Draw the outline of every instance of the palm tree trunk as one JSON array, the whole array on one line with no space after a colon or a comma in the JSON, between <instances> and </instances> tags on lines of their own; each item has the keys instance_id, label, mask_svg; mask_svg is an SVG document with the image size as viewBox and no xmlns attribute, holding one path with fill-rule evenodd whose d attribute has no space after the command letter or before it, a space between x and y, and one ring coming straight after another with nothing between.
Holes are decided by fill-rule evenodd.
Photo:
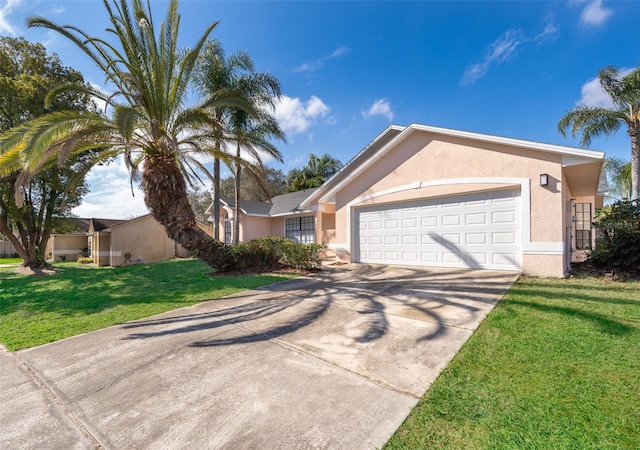
<instances>
[{"instance_id":1,"label":"palm tree trunk","mask_svg":"<svg viewBox=\"0 0 640 450\"><path fill-rule=\"evenodd\" d=\"M142 181L142 188L145 195L145 202L154 218L163 225L169 237L191 252L199 259L220 272L224 272L232 269L232 261L225 245L210 237L196 225L195 216L188 202L186 183L175 160L170 155L156 154L146 157Z\"/></svg>"},{"instance_id":2,"label":"palm tree trunk","mask_svg":"<svg viewBox=\"0 0 640 450\"><path fill-rule=\"evenodd\" d=\"M239 205L241 196L240 193L241 168L239 164L236 164L235 183L235 194L234 217L234 243L239 243L240 217L240 209Z\"/></svg>"},{"instance_id":3,"label":"palm tree trunk","mask_svg":"<svg viewBox=\"0 0 640 450\"><path fill-rule=\"evenodd\" d=\"M631 170L632 192L632 199L638 199L640 196L640 188L639 184L640 172L640 121L639 123L630 125L629 128L628 133L631 139Z\"/></svg>"},{"instance_id":4,"label":"palm tree trunk","mask_svg":"<svg viewBox=\"0 0 640 450\"><path fill-rule=\"evenodd\" d=\"M214 231L213 239L220 241L220 187L221 183L220 166L220 158L214 158L213 173L214 178L213 187L214 192L213 199L213 209Z\"/></svg>"}]
</instances>

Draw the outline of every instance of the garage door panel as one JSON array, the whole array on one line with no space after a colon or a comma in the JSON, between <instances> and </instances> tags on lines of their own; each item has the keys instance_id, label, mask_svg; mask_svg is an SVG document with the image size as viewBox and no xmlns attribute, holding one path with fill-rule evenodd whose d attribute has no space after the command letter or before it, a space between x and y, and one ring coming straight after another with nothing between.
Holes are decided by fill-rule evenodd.
<instances>
[{"instance_id":1,"label":"garage door panel","mask_svg":"<svg viewBox=\"0 0 640 450\"><path fill-rule=\"evenodd\" d=\"M487 223L487 214L483 212L479 213L474 213L466 214L465 217L465 221L466 225L486 225Z\"/></svg>"},{"instance_id":2,"label":"garage door panel","mask_svg":"<svg viewBox=\"0 0 640 450\"><path fill-rule=\"evenodd\" d=\"M459 214L455 214L457 215L443 215L442 218L442 225L443 227L454 226L459 226L461 223L461 218Z\"/></svg>"},{"instance_id":3,"label":"garage door panel","mask_svg":"<svg viewBox=\"0 0 640 450\"><path fill-rule=\"evenodd\" d=\"M488 240L487 237L487 233L466 233L465 238L466 236L466 244L469 245L486 245Z\"/></svg>"},{"instance_id":4,"label":"garage door panel","mask_svg":"<svg viewBox=\"0 0 640 450\"><path fill-rule=\"evenodd\" d=\"M442 259L444 263L451 263L458 264L462 263L462 259L460 254L456 253L448 252L443 252L442 255Z\"/></svg>"},{"instance_id":5,"label":"garage door panel","mask_svg":"<svg viewBox=\"0 0 640 450\"><path fill-rule=\"evenodd\" d=\"M492 237L492 243L496 245L505 244L507 245L516 243L516 232L495 232L491 233Z\"/></svg>"},{"instance_id":6,"label":"garage door panel","mask_svg":"<svg viewBox=\"0 0 640 450\"><path fill-rule=\"evenodd\" d=\"M492 213L491 219L493 224L510 223L516 223L516 218L515 211L498 211Z\"/></svg>"},{"instance_id":7,"label":"garage door panel","mask_svg":"<svg viewBox=\"0 0 640 450\"><path fill-rule=\"evenodd\" d=\"M521 261L520 234L520 198L518 189L469 194L454 197L418 200L390 205L381 205L359 208L354 211L355 228L358 234L354 238L354 253L360 256L360 261L366 262L503 269L520 270Z\"/></svg>"},{"instance_id":8,"label":"garage door panel","mask_svg":"<svg viewBox=\"0 0 640 450\"><path fill-rule=\"evenodd\" d=\"M421 252L421 257L420 261L426 265L436 265L439 261L439 257L438 259L439 253L437 252L423 252L425 251Z\"/></svg>"},{"instance_id":9,"label":"garage door panel","mask_svg":"<svg viewBox=\"0 0 640 450\"><path fill-rule=\"evenodd\" d=\"M420 221L422 228L433 228L438 226L438 221L436 216L426 216L428 217L424 217L420 218Z\"/></svg>"},{"instance_id":10,"label":"garage door panel","mask_svg":"<svg viewBox=\"0 0 640 450\"><path fill-rule=\"evenodd\" d=\"M481 268L487 265L488 259L488 255L485 253L467 253L467 261L475 268Z\"/></svg>"},{"instance_id":11,"label":"garage door panel","mask_svg":"<svg viewBox=\"0 0 640 450\"><path fill-rule=\"evenodd\" d=\"M418 221L417 217L414 217L410 218L402 219L402 226L403 230L411 229L415 229L418 228Z\"/></svg>"}]
</instances>

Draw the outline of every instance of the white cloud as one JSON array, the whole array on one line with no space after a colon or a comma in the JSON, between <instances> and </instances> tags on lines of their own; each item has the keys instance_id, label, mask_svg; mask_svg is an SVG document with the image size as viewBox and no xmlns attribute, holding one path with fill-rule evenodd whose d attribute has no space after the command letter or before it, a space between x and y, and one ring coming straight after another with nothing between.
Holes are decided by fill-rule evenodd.
<instances>
[{"instance_id":1,"label":"white cloud","mask_svg":"<svg viewBox=\"0 0 640 450\"><path fill-rule=\"evenodd\" d=\"M521 46L527 43L534 43L539 45L554 39L558 33L558 27L550 23L545 26L543 31L533 37L527 37L522 29L509 29L504 33L495 41L487 47L486 54L482 62L468 66L463 75L461 82L464 85L469 85L474 83L485 75L492 66L497 66L509 61L514 57Z\"/></svg>"},{"instance_id":2,"label":"white cloud","mask_svg":"<svg viewBox=\"0 0 640 450\"><path fill-rule=\"evenodd\" d=\"M345 47L339 47L333 52L328 56L323 57L319 58L314 61L304 63L294 69L294 71L299 72L313 72L319 69L323 66L325 62L338 57L348 54L351 51Z\"/></svg>"},{"instance_id":3,"label":"white cloud","mask_svg":"<svg viewBox=\"0 0 640 450\"><path fill-rule=\"evenodd\" d=\"M608 94L603 90L598 77L595 77L584 84L581 88L581 97L576 104L591 107L595 107L610 108L614 106ZM631 68L624 68L620 70L620 75L623 77L635 70Z\"/></svg>"},{"instance_id":4,"label":"white cloud","mask_svg":"<svg viewBox=\"0 0 640 450\"><path fill-rule=\"evenodd\" d=\"M8 16L13 12L13 8L19 6L22 2L22 0L4 0L0 9L0 34L7 34L13 36L17 35L14 25L8 21Z\"/></svg>"},{"instance_id":5,"label":"white cloud","mask_svg":"<svg viewBox=\"0 0 640 450\"><path fill-rule=\"evenodd\" d=\"M603 4L603 0L593 0L589 1L582 11L580 18L581 24L588 26L600 26L613 14L613 10L604 6Z\"/></svg>"},{"instance_id":6,"label":"white cloud","mask_svg":"<svg viewBox=\"0 0 640 450\"><path fill-rule=\"evenodd\" d=\"M120 157L108 166L96 166L90 172L87 178L90 191L84 198L82 203L72 211L80 217L110 218L121 219L139 216L149 213L144 201L144 196L141 190L134 184L134 196L131 189L129 173L122 158Z\"/></svg>"},{"instance_id":7,"label":"white cloud","mask_svg":"<svg viewBox=\"0 0 640 450\"><path fill-rule=\"evenodd\" d=\"M374 101L369 110L362 113L365 118L377 115L383 116L387 118L390 122L394 119L394 114L392 110L390 102L385 98Z\"/></svg>"},{"instance_id":8,"label":"white cloud","mask_svg":"<svg viewBox=\"0 0 640 450\"><path fill-rule=\"evenodd\" d=\"M311 96L308 101L303 101L298 98L287 97L285 94L275 108L275 116L282 129L287 133L303 133L320 120L328 116L330 109L318 96Z\"/></svg>"}]
</instances>

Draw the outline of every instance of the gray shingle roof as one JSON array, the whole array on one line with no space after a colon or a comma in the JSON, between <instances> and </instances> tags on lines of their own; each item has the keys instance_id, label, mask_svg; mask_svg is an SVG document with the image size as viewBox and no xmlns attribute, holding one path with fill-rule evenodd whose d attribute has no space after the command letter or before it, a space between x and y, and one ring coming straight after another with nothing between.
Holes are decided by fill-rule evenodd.
<instances>
[{"instance_id":1,"label":"gray shingle roof","mask_svg":"<svg viewBox=\"0 0 640 450\"><path fill-rule=\"evenodd\" d=\"M244 200L240 199L240 208L248 214L253 215L269 215L269 213L271 206L269 203L258 201ZM234 208L235 206L235 199L227 197L220 197L229 207Z\"/></svg>"},{"instance_id":2,"label":"gray shingle roof","mask_svg":"<svg viewBox=\"0 0 640 450\"><path fill-rule=\"evenodd\" d=\"M104 230L120 224L128 221L129 220L117 219L103 219L91 218L91 221L93 224L94 231L102 231Z\"/></svg>"},{"instance_id":3,"label":"gray shingle roof","mask_svg":"<svg viewBox=\"0 0 640 450\"><path fill-rule=\"evenodd\" d=\"M298 208L304 199L320 188L306 189L308 190L299 191L274 197L272 200L272 205L269 214L273 216L274 215L290 213L300 211Z\"/></svg>"},{"instance_id":4,"label":"gray shingle roof","mask_svg":"<svg viewBox=\"0 0 640 450\"><path fill-rule=\"evenodd\" d=\"M319 188L313 188L305 190L277 196L272 198L271 203L257 201L241 200L240 205L241 209L250 215L259 215L270 216L297 212L302 210L298 209L301 202ZM220 198L232 209L235 205L235 200L227 197Z\"/></svg>"}]
</instances>

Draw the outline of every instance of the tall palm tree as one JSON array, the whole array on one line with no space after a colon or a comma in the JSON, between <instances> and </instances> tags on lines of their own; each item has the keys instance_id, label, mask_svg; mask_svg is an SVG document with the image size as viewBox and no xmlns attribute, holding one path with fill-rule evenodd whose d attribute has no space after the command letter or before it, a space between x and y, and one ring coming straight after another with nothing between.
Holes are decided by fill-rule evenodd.
<instances>
[{"instance_id":1,"label":"tall palm tree","mask_svg":"<svg viewBox=\"0 0 640 450\"><path fill-rule=\"evenodd\" d=\"M238 51L227 57L219 40L212 39L206 44L200 57L195 76L200 91L206 98L220 91L230 90L238 93L252 108L218 104L209 109L217 123L223 124L227 133L215 141L220 157L214 159L213 188L214 193L213 204L214 236L219 237L220 209L220 185L221 181L220 168L221 162L226 163L234 173L236 190L234 242L238 242L239 234L239 185L244 159L241 150L246 152L246 156L256 164L254 173L259 181L264 179L261 155L265 153L281 161L280 152L270 143L271 139L284 140L284 135L270 111L281 94L279 81L273 75L265 73L256 73L254 63L246 51ZM233 147L235 155L231 152L229 147Z\"/></svg>"},{"instance_id":2,"label":"tall palm tree","mask_svg":"<svg viewBox=\"0 0 640 450\"><path fill-rule=\"evenodd\" d=\"M242 70L247 70L247 64L241 54L235 54L227 58L220 42L215 38L206 43L198 60L194 74L195 81L201 94L206 97L214 96L219 92L229 89L233 89L234 82ZM220 208L221 158L228 162L230 155L223 150L223 141L222 136L218 136L214 143L217 154L213 162L213 207L214 238L220 240ZM226 110L222 104L216 104L210 108L215 124L223 124Z\"/></svg>"},{"instance_id":3,"label":"tall palm tree","mask_svg":"<svg viewBox=\"0 0 640 450\"><path fill-rule=\"evenodd\" d=\"M243 74L237 82L237 87L249 101L253 107L253 113L245 108L231 107L229 111L227 126L229 133L233 136L236 143L236 158L232 165L235 178L234 227L234 242L239 243L239 215L241 195L242 151L246 153L248 158L253 161L260 170L253 172L259 182L263 185L263 189L267 192L266 174L263 164L262 158L264 154L282 161L282 157L280 153L271 142L274 138L285 142L285 134L278 124L272 112L276 102L281 96L280 84L277 78L267 73L256 73L253 68L253 63L249 57L252 69L250 73Z\"/></svg>"},{"instance_id":4,"label":"tall palm tree","mask_svg":"<svg viewBox=\"0 0 640 450\"><path fill-rule=\"evenodd\" d=\"M615 156L612 156L605 159L603 167L607 176L609 187L609 197L615 200L629 200L632 195L631 168L631 163Z\"/></svg>"},{"instance_id":5,"label":"tall palm tree","mask_svg":"<svg viewBox=\"0 0 640 450\"><path fill-rule=\"evenodd\" d=\"M67 38L88 56L104 74L107 81L116 87L113 96L89 86L69 85L60 86L49 93L48 101L69 91L83 92L103 100L109 114L65 111L51 113L11 130L0 137L0 167L1 171L22 170L19 182L25 182L54 159L63 164L69 157L91 150L97 150L92 163L99 164L117 155L123 155L130 169L132 180L140 180L146 203L152 214L163 226L170 237L217 270L230 269L231 260L225 246L209 237L197 227L194 215L187 198L187 184L198 178L198 172L205 169L199 159L203 156L219 157L219 150L212 144L224 134L224 127L207 111L221 105L251 108L247 102L229 92L222 92L209 96L205 104L185 108L185 97L193 79L193 72L200 53L216 23L210 24L192 49L178 50L178 36L180 20L177 0L170 0L166 17L156 32L149 3L137 0L102 0L112 25L107 31L114 37L115 43L94 37L74 26L61 26L41 17L29 18L28 26L49 29Z\"/></svg>"},{"instance_id":6,"label":"tall palm tree","mask_svg":"<svg viewBox=\"0 0 640 450\"><path fill-rule=\"evenodd\" d=\"M640 66L624 77L615 67L606 67L599 72L598 77L603 90L608 94L613 103L613 108L592 107L581 105L569 112L561 118L558 124L558 129L565 137L568 129L573 137L581 135L580 144L585 146L590 144L593 138L603 135L611 135L618 131L625 124L631 141L631 162L632 198L639 198L640 157Z\"/></svg>"}]
</instances>

